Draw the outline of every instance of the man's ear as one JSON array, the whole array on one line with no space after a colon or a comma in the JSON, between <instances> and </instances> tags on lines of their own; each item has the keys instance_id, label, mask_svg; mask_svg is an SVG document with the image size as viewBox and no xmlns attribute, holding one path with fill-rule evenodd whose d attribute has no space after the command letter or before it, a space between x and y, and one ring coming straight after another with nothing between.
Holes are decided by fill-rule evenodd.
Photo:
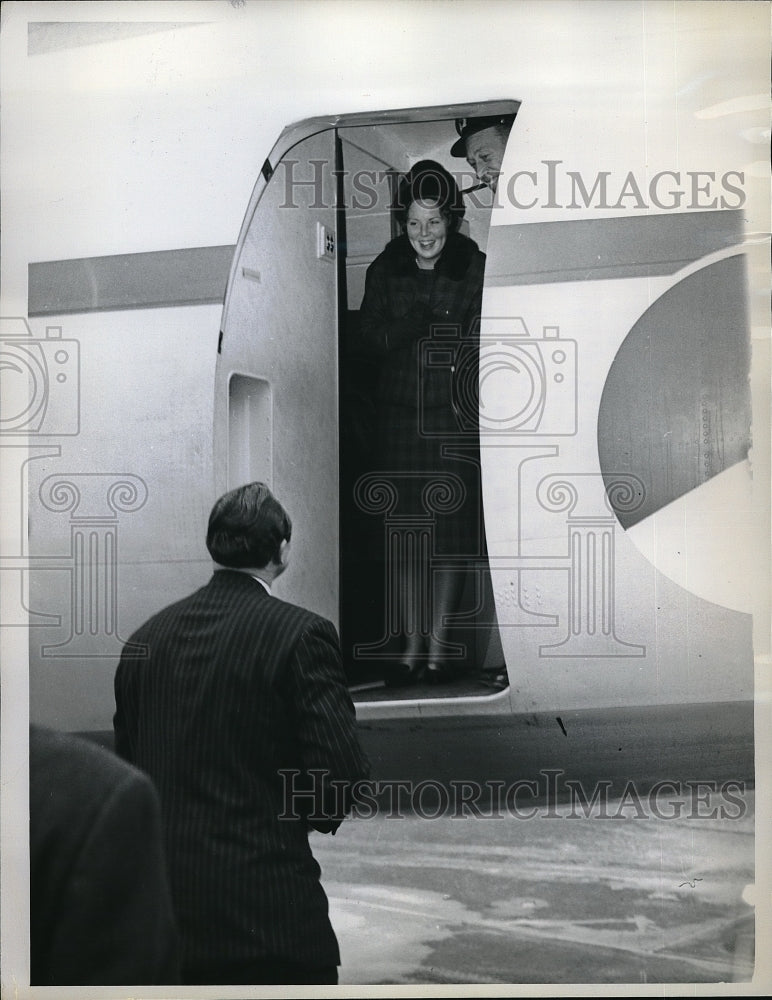
<instances>
[{"instance_id":1,"label":"man's ear","mask_svg":"<svg viewBox=\"0 0 772 1000\"><path fill-rule=\"evenodd\" d=\"M288 540L284 539L280 542L279 555L279 562L282 567L286 568L289 562L290 554L290 544Z\"/></svg>"}]
</instances>

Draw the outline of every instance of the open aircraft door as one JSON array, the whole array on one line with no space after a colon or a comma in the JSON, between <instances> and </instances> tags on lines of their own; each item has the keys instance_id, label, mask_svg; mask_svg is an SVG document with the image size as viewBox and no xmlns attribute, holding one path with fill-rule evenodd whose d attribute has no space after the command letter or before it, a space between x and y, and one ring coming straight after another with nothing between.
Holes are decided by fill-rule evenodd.
<instances>
[{"instance_id":1,"label":"open aircraft door","mask_svg":"<svg viewBox=\"0 0 772 1000\"><path fill-rule=\"evenodd\" d=\"M337 621L338 528L337 295L337 252L334 130L310 129L280 144L265 163L239 236L226 295L216 372L215 413L215 473L218 492L255 480L267 482L284 504L294 521L293 546L301 554L292 576L292 599Z\"/></svg>"},{"instance_id":2,"label":"open aircraft door","mask_svg":"<svg viewBox=\"0 0 772 1000\"><path fill-rule=\"evenodd\" d=\"M496 102L359 114L303 122L286 129L263 166L239 236L225 300L215 378L214 463L217 492L254 480L266 481L293 517L293 568L276 583L279 596L316 610L336 623L342 633L344 657L352 686L366 689L359 698L394 699L378 689L388 651L388 558L371 557L389 531L389 511L381 510L366 482L372 442L367 436L373 374L356 357L357 322L367 268L396 233L392 205L395 182L419 159L436 159L453 172L461 186L480 187L466 161L451 157L458 118L517 112L517 101ZM501 655L483 548L463 621L458 622L458 641L477 665ZM464 228L485 249L493 193L486 189L468 202ZM437 700L437 693L409 691L396 696L406 710L419 699ZM490 690L477 686L474 701L489 700ZM458 699L470 691L445 692ZM471 430L476 440L476 415Z\"/></svg>"}]
</instances>

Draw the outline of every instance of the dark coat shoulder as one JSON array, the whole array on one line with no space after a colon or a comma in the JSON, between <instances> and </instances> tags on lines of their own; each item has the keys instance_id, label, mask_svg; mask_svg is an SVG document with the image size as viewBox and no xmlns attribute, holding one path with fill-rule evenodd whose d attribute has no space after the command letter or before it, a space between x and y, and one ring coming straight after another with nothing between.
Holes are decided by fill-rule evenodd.
<instances>
[{"instance_id":1,"label":"dark coat shoulder","mask_svg":"<svg viewBox=\"0 0 772 1000\"><path fill-rule=\"evenodd\" d=\"M179 979L178 941L163 851L160 806L150 778L104 749L78 737L32 725L30 729L30 903L31 983L39 985L121 985L178 983Z\"/></svg>"}]
</instances>

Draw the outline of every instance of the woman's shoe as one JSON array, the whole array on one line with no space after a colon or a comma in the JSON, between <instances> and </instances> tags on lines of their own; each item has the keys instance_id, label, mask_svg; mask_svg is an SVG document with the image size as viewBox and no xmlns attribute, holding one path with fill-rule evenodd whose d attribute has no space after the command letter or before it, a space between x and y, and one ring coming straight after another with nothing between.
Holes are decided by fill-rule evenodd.
<instances>
[{"instance_id":1,"label":"woman's shoe","mask_svg":"<svg viewBox=\"0 0 772 1000\"><path fill-rule=\"evenodd\" d=\"M384 677L384 682L386 686L392 688L408 686L415 684L422 680L426 667L422 664L414 663L412 664L400 661L388 665Z\"/></svg>"},{"instance_id":2,"label":"woman's shoe","mask_svg":"<svg viewBox=\"0 0 772 1000\"><path fill-rule=\"evenodd\" d=\"M496 670L481 671L477 678L480 683L484 686L492 689L495 691L503 691L509 686L509 682L506 667L503 667Z\"/></svg>"},{"instance_id":3,"label":"woman's shoe","mask_svg":"<svg viewBox=\"0 0 772 1000\"><path fill-rule=\"evenodd\" d=\"M449 682L455 679L459 676L458 670L450 665L439 662L430 662L425 669L425 679L428 684L441 684Z\"/></svg>"}]
</instances>

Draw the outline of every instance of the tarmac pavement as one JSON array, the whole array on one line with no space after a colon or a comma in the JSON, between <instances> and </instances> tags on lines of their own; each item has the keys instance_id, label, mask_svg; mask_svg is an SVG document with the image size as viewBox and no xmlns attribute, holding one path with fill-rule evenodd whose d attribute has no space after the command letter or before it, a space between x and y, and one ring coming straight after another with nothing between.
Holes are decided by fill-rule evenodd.
<instances>
[{"instance_id":1,"label":"tarmac pavement","mask_svg":"<svg viewBox=\"0 0 772 1000\"><path fill-rule=\"evenodd\" d=\"M418 815L355 817L346 821L334 837L312 836L312 847L320 863L342 954L340 984L670 984L749 983L754 969L754 792L734 790L730 799L717 794L680 802L660 798L656 816L647 799L597 803L589 810L565 803L515 813L503 808L494 815L427 818Z\"/></svg>"}]
</instances>

